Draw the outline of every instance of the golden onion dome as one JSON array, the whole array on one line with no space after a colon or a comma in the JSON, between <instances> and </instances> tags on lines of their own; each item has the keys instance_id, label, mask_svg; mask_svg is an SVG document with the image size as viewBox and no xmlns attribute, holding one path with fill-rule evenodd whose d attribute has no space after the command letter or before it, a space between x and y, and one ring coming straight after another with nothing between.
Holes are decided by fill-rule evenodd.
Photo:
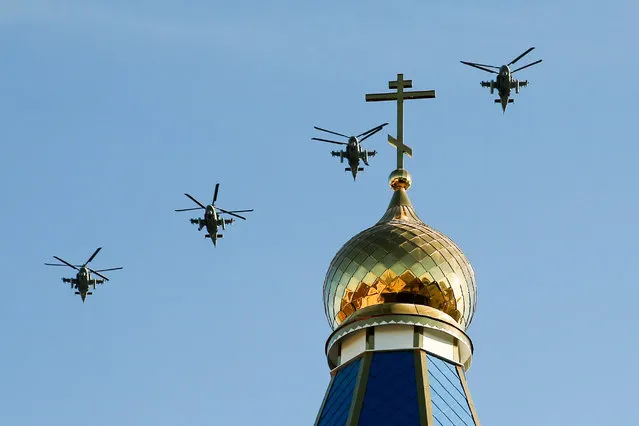
<instances>
[{"instance_id":1,"label":"golden onion dome","mask_svg":"<svg viewBox=\"0 0 639 426\"><path fill-rule=\"evenodd\" d=\"M465 330L470 323L476 306L476 284L472 267L460 249L445 235L433 229L419 219L406 193L412 181L407 171L400 169L393 172L390 177L390 183L394 193L386 212L376 224L353 237L337 252L327 271L323 289L325 311L331 327L335 329L355 312L366 307L387 303L409 303L434 308L450 316Z\"/></svg>"}]
</instances>

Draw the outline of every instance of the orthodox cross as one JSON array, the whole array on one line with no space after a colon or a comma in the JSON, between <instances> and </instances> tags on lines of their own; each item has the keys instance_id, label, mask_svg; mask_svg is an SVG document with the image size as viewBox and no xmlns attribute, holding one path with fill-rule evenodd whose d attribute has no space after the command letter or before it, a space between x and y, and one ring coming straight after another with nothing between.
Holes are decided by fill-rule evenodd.
<instances>
[{"instance_id":1,"label":"orthodox cross","mask_svg":"<svg viewBox=\"0 0 639 426\"><path fill-rule=\"evenodd\" d=\"M404 89L412 87L412 80L403 80L403 74L397 74L397 81L389 81L389 89L396 89L396 92L389 93L367 94L365 98L367 102L386 101L397 101L397 140L389 135L388 138L389 143L397 148L397 169L403 169L404 152L412 157L412 149L408 146L404 144L403 135L403 101L406 99L420 99L435 98L436 95L435 90L421 91L411 91L405 92Z\"/></svg>"}]
</instances>

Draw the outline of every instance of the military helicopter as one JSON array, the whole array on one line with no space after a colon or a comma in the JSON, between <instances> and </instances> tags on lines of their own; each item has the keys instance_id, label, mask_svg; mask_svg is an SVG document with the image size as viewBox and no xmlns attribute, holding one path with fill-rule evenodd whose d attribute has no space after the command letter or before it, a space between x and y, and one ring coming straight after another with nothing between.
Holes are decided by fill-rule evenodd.
<instances>
[{"instance_id":1,"label":"military helicopter","mask_svg":"<svg viewBox=\"0 0 639 426\"><path fill-rule=\"evenodd\" d=\"M124 269L121 267L96 270L92 269L87 266L96 256L102 248L100 246L83 265L73 265L66 261L56 256L52 256L63 264L58 264L44 263L48 266L68 266L78 271L75 278L62 278L62 281L66 283L70 283L71 287L77 290L75 294L80 295L84 304L87 295L94 294L88 290L91 285L95 289L96 284L102 284L109 279L100 273L103 272ZM91 273L92 273L102 278L103 279L95 279L91 278Z\"/></svg>"},{"instance_id":2,"label":"military helicopter","mask_svg":"<svg viewBox=\"0 0 639 426\"><path fill-rule=\"evenodd\" d=\"M351 171L354 180L356 180L357 173L364 170L363 167L358 166L361 159L366 166L369 166L368 158L376 155L376 151L368 151L362 148L361 143L369 137L380 131L380 130L389 123L384 123L356 136L349 136L315 126L314 128L321 131L347 138L349 142L342 142L319 138L311 138L314 140L341 145L346 145L346 151L332 151L331 155L335 157L340 157L340 162L343 162L345 157L348 160L349 167L345 168L345 171Z\"/></svg>"},{"instance_id":3,"label":"military helicopter","mask_svg":"<svg viewBox=\"0 0 639 426\"><path fill-rule=\"evenodd\" d=\"M225 225L234 223L234 218L228 219L222 218L219 214L227 214L245 220L246 218L235 213L252 212L254 209L229 211L223 209L215 206L217 198L220 183L216 183L213 199L211 204L206 206L204 205L192 196L187 193L183 194L196 203L199 207L194 208L180 209L175 210L176 212L189 211L203 209L205 210L204 218L190 219L190 223L198 225L198 231L201 231L205 226L207 231L205 238L210 238L216 247L217 239L224 237L221 233L217 233L220 226L225 230Z\"/></svg>"},{"instance_id":4,"label":"military helicopter","mask_svg":"<svg viewBox=\"0 0 639 426\"><path fill-rule=\"evenodd\" d=\"M509 67L514 64L534 49L533 46L506 65L500 67L463 61L459 61L466 65L480 69L487 72L497 74L496 81L481 81L481 87L489 87L492 95L495 88L497 88L500 99L495 99L495 103L501 103L503 112L505 112L508 103L513 103L515 100L510 98L511 91L514 87L516 93L518 94L521 87L525 87L529 84L527 80L520 81L512 77L514 73L539 63L543 61L541 59L511 71ZM498 72L487 68L491 68L499 70Z\"/></svg>"}]
</instances>

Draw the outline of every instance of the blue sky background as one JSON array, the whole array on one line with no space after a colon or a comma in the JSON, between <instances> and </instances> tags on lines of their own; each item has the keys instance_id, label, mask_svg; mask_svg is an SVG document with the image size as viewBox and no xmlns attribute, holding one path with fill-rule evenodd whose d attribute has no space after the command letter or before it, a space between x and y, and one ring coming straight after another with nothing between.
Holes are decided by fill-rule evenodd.
<instances>
[{"instance_id":1,"label":"blue sky background","mask_svg":"<svg viewBox=\"0 0 639 426\"><path fill-rule=\"evenodd\" d=\"M637 300L635 242L639 240L637 190L637 73L637 1L612 0L604 4L563 0L462 2L426 1L388 2L267 2L40 0L0 0L0 269L3 283L0 301L0 425L304 425L313 423L329 380L323 345L330 332L323 310L321 293L325 270L342 243L380 218L392 194L386 183L396 156L382 134L366 141L379 154L355 183L330 153L332 146L311 142L313 124L355 134L387 120L394 135L395 105L364 103L364 93L385 91L398 72L413 80L414 90L437 89L437 99L406 103L405 138L416 154L405 162L415 181L409 193L421 218L456 241L474 265L479 289L478 310L469 331L476 350L468 381L483 425L629 424L636 398ZM525 59L545 61L519 74L530 81L504 115L487 90L478 84L487 74L459 64L463 60L501 65L531 46L538 48ZM172 209L192 207L184 192L209 202L216 182L221 183L218 205L228 209L255 208L248 221L232 225L216 249L188 221L190 215ZM97 246L105 247L92 264L96 268L125 266L83 303L60 279L73 271L42 266L56 255L77 264L85 261Z\"/></svg>"}]
</instances>

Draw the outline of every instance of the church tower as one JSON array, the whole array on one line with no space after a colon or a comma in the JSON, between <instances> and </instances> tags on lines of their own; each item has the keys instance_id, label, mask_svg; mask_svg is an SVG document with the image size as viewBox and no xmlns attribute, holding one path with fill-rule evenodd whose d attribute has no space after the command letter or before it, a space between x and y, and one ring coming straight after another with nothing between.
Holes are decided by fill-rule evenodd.
<instances>
[{"instance_id":1,"label":"church tower","mask_svg":"<svg viewBox=\"0 0 639 426\"><path fill-rule=\"evenodd\" d=\"M397 148L397 169L391 173L389 180L393 193L387 210L376 224L351 238L336 254L327 271L323 291L325 312L333 331L326 344L326 353L331 373L331 379L315 422L317 426L480 426L464 375L471 363L473 344L465 332L472 319L476 304L476 286L472 267L460 249L447 236L424 223L418 216L407 194L412 178L403 165L404 154L413 155L403 138L403 100L408 99L435 98L435 91L403 91L413 85L399 73L396 80L388 85L397 92L365 95L367 101L397 101L397 137L388 136L389 142Z\"/></svg>"}]
</instances>

